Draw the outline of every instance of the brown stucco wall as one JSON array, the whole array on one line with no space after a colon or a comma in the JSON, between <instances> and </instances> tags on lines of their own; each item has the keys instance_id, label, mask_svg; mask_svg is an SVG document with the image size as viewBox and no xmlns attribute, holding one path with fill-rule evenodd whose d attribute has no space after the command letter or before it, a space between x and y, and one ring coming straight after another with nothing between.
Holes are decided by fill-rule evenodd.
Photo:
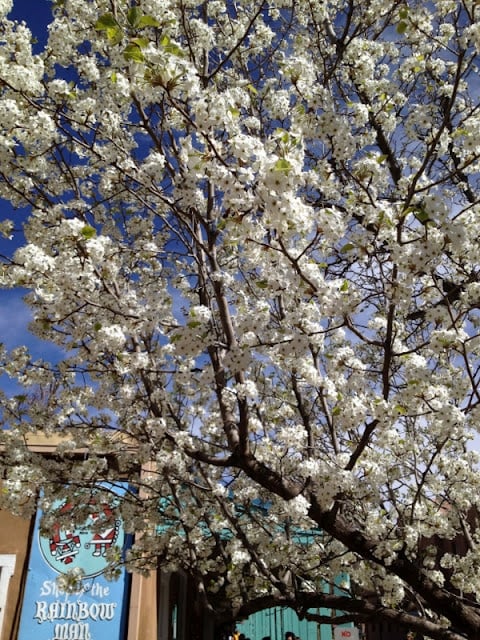
<instances>
[{"instance_id":1,"label":"brown stucco wall","mask_svg":"<svg viewBox=\"0 0 480 640\"><path fill-rule=\"evenodd\" d=\"M16 640L21 604L22 588L26 567L31 525L31 521L12 515L8 512L0 510L0 554L15 554L16 558L14 573L10 580L8 589L6 606L0 640Z\"/></svg>"}]
</instances>

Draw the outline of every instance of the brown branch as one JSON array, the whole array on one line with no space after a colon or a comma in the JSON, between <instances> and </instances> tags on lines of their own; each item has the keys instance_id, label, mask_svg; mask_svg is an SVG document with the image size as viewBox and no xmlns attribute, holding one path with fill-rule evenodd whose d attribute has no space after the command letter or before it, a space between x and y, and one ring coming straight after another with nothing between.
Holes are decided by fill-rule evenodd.
<instances>
[{"instance_id":1,"label":"brown branch","mask_svg":"<svg viewBox=\"0 0 480 640\"><path fill-rule=\"evenodd\" d=\"M322 509L319 504L315 492L306 496L310 503L309 515L323 530L342 543L351 551L363 558L386 568L388 572L399 577L415 591L423 600L427 608L440 612L447 617L454 627L467 633L470 638L473 630L480 639L480 615L471 607L461 601L455 594L440 587L431 580L425 573L422 567L408 558L403 551L399 552L387 566L382 558L375 553L377 545L375 541L344 518L335 508L329 511Z\"/></svg>"},{"instance_id":2,"label":"brown branch","mask_svg":"<svg viewBox=\"0 0 480 640\"><path fill-rule=\"evenodd\" d=\"M254 14L249 23L244 33L234 46L228 53L225 57L209 75L204 80L205 85L223 68L245 40L248 36L249 33L258 17L262 11L265 4L265 0L262 0L257 10Z\"/></svg>"},{"instance_id":3,"label":"brown branch","mask_svg":"<svg viewBox=\"0 0 480 640\"><path fill-rule=\"evenodd\" d=\"M268 595L258 598L243 605L234 611L235 618L244 618L254 613L273 606L286 606L296 611L300 617L308 620L338 624L353 620L364 621L370 619L387 621L424 634L435 640L465 640L465 636L419 616L383 606L367 600L319 592L309 593L297 591L294 596L274 595ZM344 612L339 616L326 616L312 613L308 610L320 607Z\"/></svg>"}]
</instances>

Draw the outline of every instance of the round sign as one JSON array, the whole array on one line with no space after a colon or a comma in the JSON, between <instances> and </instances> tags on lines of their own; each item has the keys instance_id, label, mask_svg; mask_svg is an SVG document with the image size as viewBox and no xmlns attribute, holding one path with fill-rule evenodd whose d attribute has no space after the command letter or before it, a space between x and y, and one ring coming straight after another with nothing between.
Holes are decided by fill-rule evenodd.
<instances>
[{"instance_id":1,"label":"round sign","mask_svg":"<svg viewBox=\"0 0 480 640\"><path fill-rule=\"evenodd\" d=\"M85 526L70 530L59 524L55 523L47 535L39 535L39 544L42 555L47 564L58 573L64 573L77 568L81 569L85 578L93 577L102 573L107 566L107 553L113 546L123 546L123 533L120 520L114 518L112 510L107 504L98 504L98 510L90 515ZM67 513L73 506L65 502L59 513ZM104 523L101 527L94 527L97 521Z\"/></svg>"}]
</instances>

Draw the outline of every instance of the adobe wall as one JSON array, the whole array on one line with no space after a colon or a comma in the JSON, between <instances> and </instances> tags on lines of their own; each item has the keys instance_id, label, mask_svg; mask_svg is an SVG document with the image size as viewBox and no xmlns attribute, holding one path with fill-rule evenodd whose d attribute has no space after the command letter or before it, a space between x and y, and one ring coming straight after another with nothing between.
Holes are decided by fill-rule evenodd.
<instances>
[{"instance_id":1,"label":"adobe wall","mask_svg":"<svg viewBox=\"0 0 480 640\"><path fill-rule=\"evenodd\" d=\"M15 566L13 575L9 582L6 605L2 627L0 635L0 640L15 640L18 627L21 608L21 591L27 565L27 554L29 546L29 539L31 524L31 520L24 519L12 515L8 512L0 510L0 554L15 554Z\"/></svg>"}]
</instances>

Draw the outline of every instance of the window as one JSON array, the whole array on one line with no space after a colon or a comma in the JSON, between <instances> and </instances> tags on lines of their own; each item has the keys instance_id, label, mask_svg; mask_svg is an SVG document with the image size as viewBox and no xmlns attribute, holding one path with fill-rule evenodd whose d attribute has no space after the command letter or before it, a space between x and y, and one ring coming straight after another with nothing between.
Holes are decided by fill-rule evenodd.
<instances>
[{"instance_id":1,"label":"window","mask_svg":"<svg viewBox=\"0 0 480 640\"><path fill-rule=\"evenodd\" d=\"M11 554L0 554L0 635L1 635L4 613L6 604L8 587L10 579L13 574L15 565L15 555Z\"/></svg>"}]
</instances>

